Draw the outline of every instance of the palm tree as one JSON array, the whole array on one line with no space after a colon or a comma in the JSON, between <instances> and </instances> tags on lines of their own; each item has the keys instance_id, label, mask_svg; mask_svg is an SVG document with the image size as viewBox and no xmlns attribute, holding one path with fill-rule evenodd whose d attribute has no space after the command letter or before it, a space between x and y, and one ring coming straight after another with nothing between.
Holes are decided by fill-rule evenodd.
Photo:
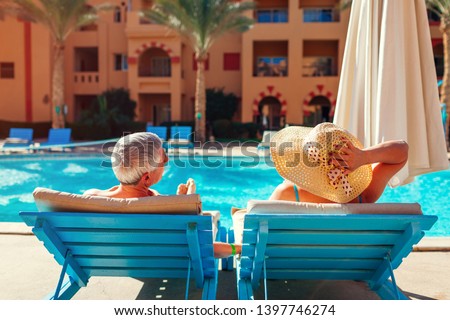
<instances>
[{"instance_id":1,"label":"palm tree","mask_svg":"<svg viewBox=\"0 0 450 320\"><path fill-rule=\"evenodd\" d=\"M240 32L244 32L250 29L254 22L252 19L243 15L246 11L251 10L255 7L253 2L241 2L226 0L155 0L154 4L151 9L143 11L141 15L155 23L163 25L174 31L191 46L194 52L197 65L195 102L195 123L196 139L202 142L205 141L205 116L206 100L205 77L204 73L205 69L205 62L207 58L209 50L216 40L226 33L234 31Z\"/></svg>"},{"instance_id":2,"label":"palm tree","mask_svg":"<svg viewBox=\"0 0 450 320\"><path fill-rule=\"evenodd\" d=\"M25 20L42 24L49 30L53 40L53 61L52 84L52 127L57 128L64 127L64 118L62 114L62 107L65 103L64 74L64 52L65 42L68 36L74 31L83 26L89 25L95 22L98 18L98 12L112 8L109 4L88 5L88 0L0 0L0 11L9 14L17 16Z\"/></svg>"},{"instance_id":3,"label":"palm tree","mask_svg":"<svg viewBox=\"0 0 450 320\"><path fill-rule=\"evenodd\" d=\"M444 69L443 82L440 90L441 96L441 103L446 106L447 119L445 127L446 129L446 137L447 147L449 147L450 111L450 0L426 0L427 5L428 9L437 14L440 18L440 30L443 35L444 61Z\"/></svg>"}]
</instances>

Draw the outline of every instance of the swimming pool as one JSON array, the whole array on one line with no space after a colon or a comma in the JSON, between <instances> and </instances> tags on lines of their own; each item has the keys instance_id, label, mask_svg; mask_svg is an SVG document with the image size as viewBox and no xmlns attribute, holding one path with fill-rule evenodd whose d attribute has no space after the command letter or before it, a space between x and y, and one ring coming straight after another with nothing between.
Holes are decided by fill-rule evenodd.
<instances>
[{"instance_id":1,"label":"swimming pool","mask_svg":"<svg viewBox=\"0 0 450 320\"><path fill-rule=\"evenodd\" d=\"M81 193L90 188L105 189L117 184L107 158L96 155L27 155L23 156L1 157L0 162L0 221L5 222L21 221L18 212L36 210L31 192L37 187L45 187L66 192ZM201 197L204 210L220 210L222 223L227 226L231 225L230 211L232 206L244 208L249 199L267 199L275 188L282 180L270 163L262 161L256 164L253 160L238 158L209 158L206 166L199 158L179 157L170 161L166 167L163 180L153 187L163 194L175 194L177 186L191 177L197 182L197 190ZM379 202L419 202L425 214L438 215L439 220L427 236L450 236L450 169L420 176L411 184L394 189L387 187Z\"/></svg>"}]
</instances>

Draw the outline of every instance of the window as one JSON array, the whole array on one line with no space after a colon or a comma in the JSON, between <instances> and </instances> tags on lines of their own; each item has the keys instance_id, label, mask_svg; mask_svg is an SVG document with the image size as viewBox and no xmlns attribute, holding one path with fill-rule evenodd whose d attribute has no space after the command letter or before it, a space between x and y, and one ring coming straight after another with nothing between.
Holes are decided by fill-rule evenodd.
<instances>
[{"instance_id":1,"label":"window","mask_svg":"<svg viewBox=\"0 0 450 320\"><path fill-rule=\"evenodd\" d=\"M335 22L339 21L339 11L332 8L305 8L303 14L303 22L309 23L310 22Z\"/></svg>"},{"instance_id":2,"label":"window","mask_svg":"<svg viewBox=\"0 0 450 320\"><path fill-rule=\"evenodd\" d=\"M240 69L240 53L224 53L224 70L227 71L239 71Z\"/></svg>"},{"instance_id":3,"label":"window","mask_svg":"<svg viewBox=\"0 0 450 320\"><path fill-rule=\"evenodd\" d=\"M75 66L75 72L99 72L99 60L98 47L75 47L74 50Z\"/></svg>"},{"instance_id":4,"label":"window","mask_svg":"<svg viewBox=\"0 0 450 320\"><path fill-rule=\"evenodd\" d=\"M114 12L114 17L113 15L114 19L113 17L115 23L120 23L121 21L121 8L119 7L115 7Z\"/></svg>"},{"instance_id":5,"label":"window","mask_svg":"<svg viewBox=\"0 0 450 320\"><path fill-rule=\"evenodd\" d=\"M261 77L265 77L270 76L274 77L278 76L283 77L287 76L288 72L287 65L287 57L258 57L257 59L256 76Z\"/></svg>"},{"instance_id":6,"label":"window","mask_svg":"<svg viewBox=\"0 0 450 320\"><path fill-rule=\"evenodd\" d=\"M305 77L310 77L331 76L337 76L337 69L334 57L304 57L303 70L302 75Z\"/></svg>"},{"instance_id":7,"label":"window","mask_svg":"<svg viewBox=\"0 0 450 320\"><path fill-rule=\"evenodd\" d=\"M15 76L14 67L14 63L9 63L3 62L1 63L0 64L0 78L5 79L13 79Z\"/></svg>"},{"instance_id":8,"label":"window","mask_svg":"<svg viewBox=\"0 0 450 320\"><path fill-rule=\"evenodd\" d=\"M279 8L277 9L261 9L256 11L256 19L258 23L284 23L288 22L288 10L283 8Z\"/></svg>"},{"instance_id":9,"label":"window","mask_svg":"<svg viewBox=\"0 0 450 320\"><path fill-rule=\"evenodd\" d=\"M150 76L159 77L170 77L171 75L171 61L169 57L152 57L151 60L151 69Z\"/></svg>"},{"instance_id":10,"label":"window","mask_svg":"<svg viewBox=\"0 0 450 320\"><path fill-rule=\"evenodd\" d=\"M128 69L128 62L127 55L123 54L115 54L114 57L114 70L119 71L127 71Z\"/></svg>"}]
</instances>

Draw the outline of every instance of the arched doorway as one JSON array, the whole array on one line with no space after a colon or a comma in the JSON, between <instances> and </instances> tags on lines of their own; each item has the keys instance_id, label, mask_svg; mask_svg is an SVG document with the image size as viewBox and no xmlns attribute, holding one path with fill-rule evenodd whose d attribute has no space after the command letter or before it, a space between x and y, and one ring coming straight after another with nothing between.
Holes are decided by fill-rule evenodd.
<instances>
[{"instance_id":1,"label":"arched doorway","mask_svg":"<svg viewBox=\"0 0 450 320\"><path fill-rule=\"evenodd\" d=\"M272 96L266 96L259 102L258 107L259 115L255 118L256 122L262 130L277 130L284 127L285 123L284 116L281 115L282 104L278 99Z\"/></svg>"},{"instance_id":2,"label":"arched doorway","mask_svg":"<svg viewBox=\"0 0 450 320\"><path fill-rule=\"evenodd\" d=\"M327 97L319 95L314 97L307 106L304 106L303 111L303 125L313 127L320 123L325 122L330 122L333 120L330 118L331 102Z\"/></svg>"},{"instance_id":3,"label":"arched doorway","mask_svg":"<svg viewBox=\"0 0 450 320\"><path fill-rule=\"evenodd\" d=\"M170 57L167 52L160 48L152 47L143 52L140 56L139 59L138 73L139 77L171 77L171 61Z\"/></svg>"}]
</instances>

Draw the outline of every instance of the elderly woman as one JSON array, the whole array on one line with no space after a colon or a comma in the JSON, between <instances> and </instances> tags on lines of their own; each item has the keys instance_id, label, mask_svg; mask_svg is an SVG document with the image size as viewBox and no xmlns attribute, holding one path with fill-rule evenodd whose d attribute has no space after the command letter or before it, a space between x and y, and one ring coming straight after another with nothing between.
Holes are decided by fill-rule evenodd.
<instances>
[{"instance_id":1,"label":"elderly woman","mask_svg":"<svg viewBox=\"0 0 450 320\"><path fill-rule=\"evenodd\" d=\"M145 132L141 132L128 135L123 137L116 143L111 157L113 171L120 184L112 187L106 190L91 189L86 191L84 195L91 195L118 198L131 198L153 196L158 196L160 192L149 188L159 182L162 178L164 170L164 166L168 161L168 157L163 148L161 140L154 134ZM216 258L220 258L241 253L241 246L218 242L214 242L214 254ZM185 184L180 184L177 189L176 194L194 194L196 191L196 186L193 179L189 179Z\"/></svg>"},{"instance_id":2,"label":"elderly woman","mask_svg":"<svg viewBox=\"0 0 450 320\"><path fill-rule=\"evenodd\" d=\"M367 148L363 148L360 142L346 130L330 123L321 123L312 129L304 127L289 127L279 131L272 139L271 155L278 173L286 180L273 191L270 199L319 203L375 203L382 194L387 184L406 163L408 158L408 144L402 140L389 141Z\"/></svg>"}]
</instances>

